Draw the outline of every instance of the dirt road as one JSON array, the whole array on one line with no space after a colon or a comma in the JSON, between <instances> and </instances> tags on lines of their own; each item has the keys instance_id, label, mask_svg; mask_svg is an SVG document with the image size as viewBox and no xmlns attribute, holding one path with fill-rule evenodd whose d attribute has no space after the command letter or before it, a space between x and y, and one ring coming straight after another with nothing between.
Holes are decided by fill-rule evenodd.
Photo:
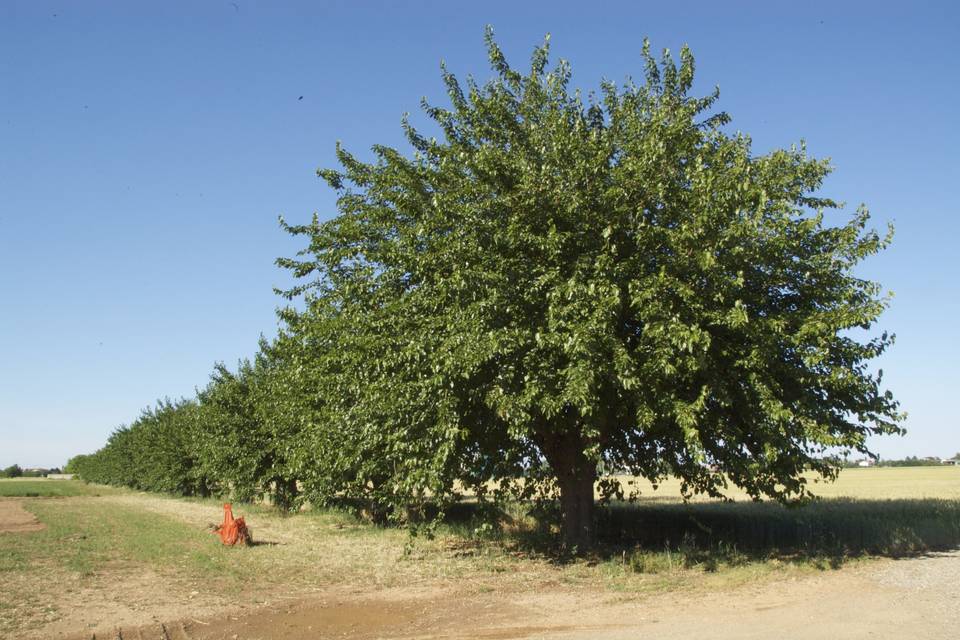
<instances>
[{"instance_id":1,"label":"dirt road","mask_svg":"<svg viewBox=\"0 0 960 640\"><path fill-rule=\"evenodd\" d=\"M22 533L42 530L44 527L33 514L25 510L22 505L22 500L14 498L0 498L0 533Z\"/></svg>"},{"instance_id":2,"label":"dirt road","mask_svg":"<svg viewBox=\"0 0 960 640\"><path fill-rule=\"evenodd\" d=\"M330 593L218 617L175 620L122 630L124 638L169 638L173 640L288 640L309 638L388 639L430 639L445 638L601 640L707 638L712 640L761 638L850 639L955 638L960 625L960 552L876 564L784 582L769 582L724 593L709 594L678 592L648 596L632 594L598 594L557 587L533 593L504 593L472 594L467 599L454 592L394 590L371 594ZM90 640L89 632L66 635L72 640Z\"/></svg>"}]
</instances>

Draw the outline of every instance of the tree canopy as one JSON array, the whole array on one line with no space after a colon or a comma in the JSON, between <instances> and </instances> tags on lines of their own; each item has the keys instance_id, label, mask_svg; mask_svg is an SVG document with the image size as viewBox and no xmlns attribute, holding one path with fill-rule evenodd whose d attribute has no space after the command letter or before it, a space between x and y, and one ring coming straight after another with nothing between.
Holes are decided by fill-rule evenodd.
<instances>
[{"instance_id":1,"label":"tree canopy","mask_svg":"<svg viewBox=\"0 0 960 640\"><path fill-rule=\"evenodd\" d=\"M727 132L728 115L712 111L719 92L693 97L694 60L688 49L656 60L644 43L645 83L602 83L595 95L570 90L571 69L564 60L549 68L549 42L535 49L525 74L510 66L489 30L485 41L495 77L483 86L442 69L450 106L422 105L441 137L426 137L405 118L402 125L413 154L375 145L375 159L367 163L338 145L339 168L317 172L339 193L337 217L287 229L310 242L298 258L279 261L305 281L287 295L306 294L308 311L333 331L335 402L349 401L328 425L343 454L372 468L360 478L364 487L382 487L389 499L448 496L463 486L530 491L540 476L559 490L567 543L591 545L593 500L598 466L656 480L679 475L685 491L721 496L730 481L758 498L801 499L809 494L803 472L836 473L822 454L836 447L866 452L866 435L899 431L897 404L867 365L893 341L889 335L866 335L887 303L878 284L857 277L855 267L890 241L867 227L868 212L862 207L840 227L827 224L824 212L841 206L817 193L831 167L799 147L755 155L748 136ZM607 497L625 491L615 477L604 477L601 488Z\"/></svg>"},{"instance_id":2,"label":"tree canopy","mask_svg":"<svg viewBox=\"0 0 960 640\"><path fill-rule=\"evenodd\" d=\"M418 522L470 493L483 505L506 499L559 499L565 543L582 551L593 544L595 491L604 499L636 495L626 477L681 478L683 492L723 497L731 482L757 499L803 500L811 495L805 472L836 476L836 451L868 453L868 435L900 432L898 405L871 364L893 341L874 326L888 301L880 286L857 275L860 264L892 239L871 229L865 207L845 217L840 204L818 193L831 166L797 146L756 155L748 136L729 131L730 117L715 109L719 92L693 96L694 60L688 49L656 58L643 43L644 81L609 82L585 95L571 88L571 68L563 59L551 66L548 40L535 49L525 72L511 68L489 30L485 41L494 77L483 85L442 70L449 105L423 104L428 131L402 119L409 152L378 145L366 161L337 145L340 167L317 172L338 193L337 216L284 228L306 244L298 256L277 260L299 279L284 295L303 302L282 310L283 330L234 372L220 365L196 399L161 403L112 435L104 449L69 462L84 478L146 489L253 499L267 495L286 509L302 504L352 504L378 521Z\"/></svg>"}]
</instances>

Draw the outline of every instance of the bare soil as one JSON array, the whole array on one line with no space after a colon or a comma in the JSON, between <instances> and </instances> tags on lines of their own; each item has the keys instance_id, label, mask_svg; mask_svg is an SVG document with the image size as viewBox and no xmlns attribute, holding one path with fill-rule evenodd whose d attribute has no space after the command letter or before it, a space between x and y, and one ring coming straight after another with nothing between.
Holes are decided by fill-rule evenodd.
<instances>
[{"instance_id":1,"label":"bare soil","mask_svg":"<svg viewBox=\"0 0 960 640\"><path fill-rule=\"evenodd\" d=\"M330 592L218 616L194 616L119 629L124 639L155 638L175 640L289 640L307 638L347 638L351 640L437 638L624 640L641 637L664 639L707 637L714 639L788 638L849 639L954 638L960 625L960 552L880 563L798 579L744 586L725 593L673 593L649 595L603 593L559 586L535 592L498 592L477 594L464 589L411 591L400 587L373 593ZM80 633L52 634L46 637L74 640L91 640L91 630ZM97 629L97 638L116 638L117 627Z\"/></svg>"},{"instance_id":2,"label":"bare soil","mask_svg":"<svg viewBox=\"0 0 960 640\"><path fill-rule=\"evenodd\" d=\"M19 499L11 498L0 498L0 533L21 533L37 531L44 529L45 525L38 521L35 516L24 509Z\"/></svg>"}]
</instances>

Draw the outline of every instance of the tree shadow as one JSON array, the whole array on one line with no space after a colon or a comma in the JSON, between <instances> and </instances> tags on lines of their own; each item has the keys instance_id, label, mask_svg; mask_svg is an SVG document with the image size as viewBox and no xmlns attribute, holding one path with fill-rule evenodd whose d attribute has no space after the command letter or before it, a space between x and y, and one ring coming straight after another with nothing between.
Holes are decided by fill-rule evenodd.
<instances>
[{"instance_id":1,"label":"tree shadow","mask_svg":"<svg viewBox=\"0 0 960 640\"><path fill-rule=\"evenodd\" d=\"M885 500L825 499L798 506L786 506L775 503L703 503L671 504L657 503L611 504L598 511L598 538L605 544L650 549L684 551L695 559L735 560L739 558L824 559L834 565L844 558L866 555L902 557L955 548L960 544L960 501L932 499Z\"/></svg>"},{"instance_id":2,"label":"tree shadow","mask_svg":"<svg viewBox=\"0 0 960 640\"><path fill-rule=\"evenodd\" d=\"M960 547L960 501L935 499L883 500L825 499L802 505L786 506L771 502L703 503L669 503L653 501L607 504L597 509L597 556L605 559L618 558L640 571L655 570L664 562L713 570L722 565L732 566L766 560L810 563L824 569L839 567L846 560L860 556L911 557ZM519 547L563 561L572 555L559 544L557 511L549 505L529 511L528 526L514 527L508 534Z\"/></svg>"},{"instance_id":3,"label":"tree shadow","mask_svg":"<svg viewBox=\"0 0 960 640\"><path fill-rule=\"evenodd\" d=\"M277 542L277 541L257 540L256 539L251 541L246 545L251 547L266 546L283 546L283 543Z\"/></svg>"}]
</instances>

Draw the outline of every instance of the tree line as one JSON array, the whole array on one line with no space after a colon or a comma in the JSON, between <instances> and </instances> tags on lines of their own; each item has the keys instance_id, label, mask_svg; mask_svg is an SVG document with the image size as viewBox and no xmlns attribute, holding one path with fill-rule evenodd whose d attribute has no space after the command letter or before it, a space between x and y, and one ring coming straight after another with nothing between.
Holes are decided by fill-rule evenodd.
<instances>
[{"instance_id":1,"label":"tree line","mask_svg":"<svg viewBox=\"0 0 960 640\"><path fill-rule=\"evenodd\" d=\"M830 478L838 471L826 456L839 449L868 455L867 435L901 432L898 404L869 364L894 342L873 326L889 300L880 285L856 275L862 261L886 247L891 237L868 228L869 213L863 207L837 227L827 222L842 205L817 193L832 168L799 146L755 154L749 136L728 130L730 116L714 109L719 93L693 96L694 60L688 49L656 58L643 43L644 82L604 83L588 96L570 88L571 70L566 60L550 65L548 40L535 49L525 73L509 65L489 30L485 42L494 77L482 85L442 69L449 106L422 105L436 137L420 132L406 117L401 121L411 152L376 145L368 162L337 145L338 168L317 171L337 194L338 216L283 228L305 242L298 256L277 260L298 279L284 295L303 304L282 310L282 330L235 370L219 366L195 398L160 403L112 434L100 452L72 459L70 467L89 480L193 495L228 494L243 500L266 494L283 507L348 501L380 519L414 522L470 495L484 505L504 500L557 500L565 544L582 549L593 545L595 496L603 500L633 496L632 486L597 469L616 469L657 482L670 475L681 478L683 493L722 496L731 482L755 497L791 501L810 497L805 475L810 469Z\"/></svg>"},{"instance_id":2,"label":"tree line","mask_svg":"<svg viewBox=\"0 0 960 640\"><path fill-rule=\"evenodd\" d=\"M50 473L59 474L61 470L58 468L46 469L42 468L28 469L24 469L18 464L14 464L0 470L0 478L36 477L43 477Z\"/></svg>"},{"instance_id":3,"label":"tree line","mask_svg":"<svg viewBox=\"0 0 960 640\"><path fill-rule=\"evenodd\" d=\"M147 409L133 422L114 430L103 448L91 455L78 455L68 461L65 470L88 481L191 496L226 495L239 502L266 498L288 510L302 501L301 486L316 501L318 497L311 484L303 484L310 476L301 469L307 424L313 414L306 388L297 385L298 375L289 358L289 338L281 337L270 343L261 340L261 349L253 359L242 361L234 371L217 364L208 384L194 398L162 401Z\"/></svg>"},{"instance_id":4,"label":"tree line","mask_svg":"<svg viewBox=\"0 0 960 640\"><path fill-rule=\"evenodd\" d=\"M885 459L877 461L876 466L883 467L901 467L924 466L941 466L945 463L939 458L922 458L915 456L908 456L903 459ZM960 454L959 454L952 459L960 459Z\"/></svg>"}]
</instances>

